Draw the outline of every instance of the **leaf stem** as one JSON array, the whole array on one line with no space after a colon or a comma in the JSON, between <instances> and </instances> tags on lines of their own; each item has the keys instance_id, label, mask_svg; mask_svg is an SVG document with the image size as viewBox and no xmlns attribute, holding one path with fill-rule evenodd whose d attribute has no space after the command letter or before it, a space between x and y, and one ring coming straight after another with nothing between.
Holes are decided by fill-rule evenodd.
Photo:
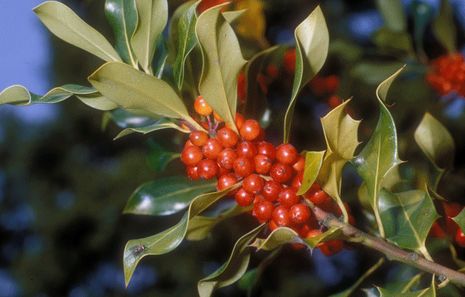
<instances>
[{"instance_id":1,"label":"leaf stem","mask_svg":"<svg viewBox=\"0 0 465 297\"><path fill-rule=\"evenodd\" d=\"M346 240L351 242L358 243L382 253L390 260L401 262L414 267L420 270L442 277L446 277L451 282L458 285L465 286L465 274L456 271L429 260L414 252L405 251L381 238L376 237L366 233L349 224L342 222L331 214L327 213L316 206L313 210L316 217L320 222L324 223L327 228L335 227L340 229L347 238Z\"/></svg>"}]
</instances>

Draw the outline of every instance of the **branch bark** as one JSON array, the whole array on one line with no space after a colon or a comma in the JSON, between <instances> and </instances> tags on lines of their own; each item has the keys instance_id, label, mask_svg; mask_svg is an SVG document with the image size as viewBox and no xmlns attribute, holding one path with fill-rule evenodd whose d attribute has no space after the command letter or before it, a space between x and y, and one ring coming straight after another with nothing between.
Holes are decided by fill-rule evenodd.
<instances>
[{"instance_id":1,"label":"branch bark","mask_svg":"<svg viewBox=\"0 0 465 297\"><path fill-rule=\"evenodd\" d=\"M459 272L426 259L422 256L414 252L407 252L381 238L376 237L366 233L349 224L345 223L341 221L333 215L325 212L318 207L314 207L313 210L316 218L328 228L333 227L339 228L346 237L348 241L361 244L382 253L390 260L398 261L410 265L419 269L436 275L441 279L447 279L453 283L461 286L465 286L465 274Z\"/></svg>"}]
</instances>

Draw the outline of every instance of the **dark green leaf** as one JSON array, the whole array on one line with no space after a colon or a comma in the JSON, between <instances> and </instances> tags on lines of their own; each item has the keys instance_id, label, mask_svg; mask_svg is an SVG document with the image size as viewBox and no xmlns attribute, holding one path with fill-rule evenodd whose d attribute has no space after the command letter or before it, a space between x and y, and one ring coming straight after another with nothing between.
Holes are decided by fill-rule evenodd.
<instances>
[{"instance_id":1,"label":"dark green leaf","mask_svg":"<svg viewBox=\"0 0 465 297\"><path fill-rule=\"evenodd\" d=\"M386 28L382 28L376 32L373 37L373 42L381 49L389 54L397 54L398 51L400 55L401 54L409 55L413 56L414 52L412 43L410 35L404 31L394 31Z\"/></svg>"},{"instance_id":2,"label":"dark green leaf","mask_svg":"<svg viewBox=\"0 0 465 297\"><path fill-rule=\"evenodd\" d=\"M303 177L301 186L296 195L302 195L306 193L310 188L316 180L320 171L321 167L323 163L323 159L326 151L306 151L305 154L305 165Z\"/></svg>"},{"instance_id":3,"label":"dark green leaf","mask_svg":"<svg viewBox=\"0 0 465 297\"><path fill-rule=\"evenodd\" d=\"M152 169L153 169L157 172L161 172L165 170L168 164L172 161L180 157L180 153L168 151L158 143L153 141L149 141L150 150L148 154L148 162Z\"/></svg>"},{"instance_id":4,"label":"dark green leaf","mask_svg":"<svg viewBox=\"0 0 465 297\"><path fill-rule=\"evenodd\" d=\"M147 126L131 128L127 128L121 131L114 139L115 140L134 133L140 133L145 135L146 134L156 131L166 129L174 129L179 131L183 133L190 133L191 131L183 128L167 119L161 119L156 122Z\"/></svg>"},{"instance_id":5,"label":"dark green leaf","mask_svg":"<svg viewBox=\"0 0 465 297\"><path fill-rule=\"evenodd\" d=\"M121 128L132 128L143 127L151 125L155 123L156 119L141 114L129 112L123 109L114 109L110 114L110 118L115 124Z\"/></svg>"},{"instance_id":6,"label":"dark green leaf","mask_svg":"<svg viewBox=\"0 0 465 297\"><path fill-rule=\"evenodd\" d=\"M415 45L420 54L422 58L426 57L423 44L425 32L432 19L434 16L434 10L431 4L419 1L414 1L409 5L413 15L414 28L414 32L413 36L414 36Z\"/></svg>"},{"instance_id":7,"label":"dark green leaf","mask_svg":"<svg viewBox=\"0 0 465 297\"><path fill-rule=\"evenodd\" d=\"M441 5L440 12L438 16L435 20L432 25L433 32L437 39L446 50L450 53L456 52L456 47L457 43L456 38L456 28L454 23L453 14L452 8L448 0L441 0Z\"/></svg>"}]
</instances>

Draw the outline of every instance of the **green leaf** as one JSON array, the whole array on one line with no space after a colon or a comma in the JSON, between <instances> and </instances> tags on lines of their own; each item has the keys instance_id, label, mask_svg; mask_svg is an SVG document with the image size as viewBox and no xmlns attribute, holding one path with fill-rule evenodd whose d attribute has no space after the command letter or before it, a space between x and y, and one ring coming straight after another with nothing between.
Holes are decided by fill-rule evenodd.
<instances>
[{"instance_id":1,"label":"green leaf","mask_svg":"<svg viewBox=\"0 0 465 297\"><path fill-rule=\"evenodd\" d=\"M402 2L399 0L376 0L377 6L383 17L384 22L386 27L394 31L405 31L407 26L406 23L406 19L403 8Z\"/></svg>"},{"instance_id":2,"label":"green leaf","mask_svg":"<svg viewBox=\"0 0 465 297\"><path fill-rule=\"evenodd\" d=\"M136 67L137 67L137 62L133 54L130 42L134 34L138 24L138 15L134 0L106 0L105 5L105 14L114 32L116 44L116 49L124 61Z\"/></svg>"},{"instance_id":3,"label":"green leaf","mask_svg":"<svg viewBox=\"0 0 465 297\"><path fill-rule=\"evenodd\" d=\"M170 27L171 29L171 39L172 47L176 49L174 53L173 74L177 86L180 91L183 85L186 62L188 56L197 44L197 40L195 34L195 27L197 19L196 10L199 2L189 1L178 8L173 16Z\"/></svg>"},{"instance_id":4,"label":"green leaf","mask_svg":"<svg viewBox=\"0 0 465 297\"><path fill-rule=\"evenodd\" d=\"M405 289L393 291L378 287L376 287L380 294L380 297L400 297L398 296L407 297L436 297L436 287L434 281L434 277L433 277L431 282L431 286L427 288L421 290L415 291L410 291L410 287L409 282L405 288Z\"/></svg>"},{"instance_id":5,"label":"green leaf","mask_svg":"<svg viewBox=\"0 0 465 297\"><path fill-rule=\"evenodd\" d=\"M155 53L156 43L157 40L163 31L167 23L168 17L168 5L167 0L135 0L139 18L139 23L131 42L132 47L142 68L148 73L152 73L152 69L151 64Z\"/></svg>"},{"instance_id":6,"label":"green leaf","mask_svg":"<svg viewBox=\"0 0 465 297\"><path fill-rule=\"evenodd\" d=\"M385 104L388 91L392 83L404 68L402 68L379 85L376 92L380 109L380 113L377 125L370 139L361 152L352 162L356 168L358 173L362 178L366 185L368 200L374 213L381 237L385 236L383 227L379 213L378 205L379 194L383 180L391 170L401 163L398 154L397 134L394 121L390 113Z\"/></svg>"},{"instance_id":7,"label":"green leaf","mask_svg":"<svg viewBox=\"0 0 465 297\"><path fill-rule=\"evenodd\" d=\"M181 99L168 83L139 71L126 64L115 62L111 62L103 65L88 78L91 84L105 96L122 108L129 110L141 110L151 114L157 115L169 118L179 119L188 121L194 127L203 130L194 119L191 118L186 107Z\"/></svg>"},{"instance_id":8,"label":"green leaf","mask_svg":"<svg viewBox=\"0 0 465 297\"><path fill-rule=\"evenodd\" d=\"M147 237L128 241L125 247L123 259L125 280L126 288L130 281L136 267L142 258L149 255L159 255L168 253L175 249L183 240L186 235L191 219L203 212L210 206L228 194L231 190L235 189L240 185L236 185L222 191L204 194L197 196L190 204L188 210L180 221L172 227L160 233Z\"/></svg>"},{"instance_id":9,"label":"green leaf","mask_svg":"<svg viewBox=\"0 0 465 297\"><path fill-rule=\"evenodd\" d=\"M387 28L382 28L376 32L373 37L373 41L377 47L384 51L388 54L400 54L404 54L412 56L414 55L414 51L412 43L411 37L408 32L402 31L394 31Z\"/></svg>"},{"instance_id":10,"label":"green leaf","mask_svg":"<svg viewBox=\"0 0 465 297\"><path fill-rule=\"evenodd\" d=\"M163 118L156 122L147 126L137 127L131 128L127 128L121 131L114 139L114 140L119 139L125 136L135 133L147 134L156 131L166 129L174 129L179 131L183 133L190 133L191 131L183 128L176 124L168 120Z\"/></svg>"},{"instance_id":11,"label":"green leaf","mask_svg":"<svg viewBox=\"0 0 465 297\"><path fill-rule=\"evenodd\" d=\"M351 286L343 291L339 293L330 295L329 297L347 297L351 296L354 291L372 274L384 263L384 258L380 258L377 262L376 264L375 264L371 267Z\"/></svg>"},{"instance_id":12,"label":"green leaf","mask_svg":"<svg viewBox=\"0 0 465 297\"><path fill-rule=\"evenodd\" d=\"M457 216L452 219L457 223L461 230L465 232L465 207Z\"/></svg>"},{"instance_id":13,"label":"green leaf","mask_svg":"<svg viewBox=\"0 0 465 297\"><path fill-rule=\"evenodd\" d=\"M402 248L418 251L422 253L426 252L425 242L431 227L434 222L439 216L436 211L431 198L427 192L415 190L398 193L391 193L384 189L381 189L379 197L379 210L386 237L389 241L393 242Z\"/></svg>"},{"instance_id":14,"label":"green leaf","mask_svg":"<svg viewBox=\"0 0 465 297\"><path fill-rule=\"evenodd\" d=\"M327 57L329 46L329 35L327 26L321 9L318 5L313 12L295 29L296 51L296 58L295 73L291 98L290 102L285 115L284 124L284 141L286 144L289 140L292 120L297 97L301 90L319 71L322 67Z\"/></svg>"},{"instance_id":15,"label":"green leaf","mask_svg":"<svg viewBox=\"0 0 465 297\"><path fill-rule=\"evenodd\" d=\"M159 178L154 181L143 184L131 195L123 211L126 214L144 215L165 216L170 215L178 212L186 208L193 199L199 195L214 190L217 182L193 181L184 176L175 176L171 177Z\"/></svg>"},{"instance_id":16,"label":"green leaf","mask_svg":"<svg viewBox=\"0 0 465 297\"><path fill-rule=\"evenodd\" d=\"M54 88L47 92L45 95L41 96L31 93L24 87L20 85L14 85L7 88L0 92L0 104L30 105L33 104L47 104L58 103L67 99L74 95L85 104L95 109L102 110L111 110L117 108L116 104L99 94L94 88L69 84L67 84L62 86Z\"/></svg>"},{"instance_id":17,"label":"green leaf","mask_svg":"<svg viewBox=\"0 0 465 297\"><path fill-rule=\"evenodd\" d=\"M55 1L47 1L34 8L34 11L45 26L55 35L59 38L68 43L84 50L106 61L122 61L118 54L105 37L86 23L68 7L62 3Z\"/></svg>"},{"instance_id":18,"label":"green leaf","mask_svg":"<svg viewBox=\"0 0 465 297\"><path fill-rule=\"evenodd\" d=\"M134 128L148 126L155 123L157 119L154 119L145 115L136 113L129 112L123 109L115 109L109 114L111 119L118 127L123 128Z\"/></svg>"},{"instance_id":19,"label":"green leaf","mask_svg":"<svg viewBox=\"0 0 465 297\"><path fill-rule=\"evenodd\" d=\"M426 55L424 49L424 36L426 31L434 16L434 9L431 4L423 2L417 1L413 1L410 5L410 10L412 11L413 17L414 30L413 37L414 35L415 46L421 57L423 59L426 61Z\"/></svg>"},{"instance_id":20,"label":"green leaf","mask_svg":"<svg viewBox=\"0 0 465 297\"><path fill-rule=\"evenodd\" d=\"M147 157L149 165L153 169L157 172L161 172L164 171L170 162L180 157L180 153L168 151L158 143L152 140L149 140L149 152Z\"/></svg>"},{"instance_id":21,"label":"green leaf","mask_svg":"<svg viewBox=\"0 0 465 297\"><path fill-rule=\"evenodd\" d=\"M434 34L437 39L441 44L449 53L453 53L457 51L456 46L457 42L456 38L457 31L454 23L453 14L452 8L448 0L441 0L441 6L440 11L438 17L434 21L432 25L432 29Z\"/></svg>"},{"instance_id":22,"label":"green leaf","mask_svg":"<svg viewBox=\"0 0 465 297\"><path fill-rule=\"evenodd\" d=\"M332 227L323 233L309 238L305 238L303 241L309 246L312 248L316 248L320 243L330 240L336 239L340 239L342 235L340 228Z\"/></svg>"},{"instance_id":23,"label":"green leaf","mask_svg":"<svg viewBox=\"0 0 465 297\"><path fill-rule=\"evenodd\" d=\"M297 242L303 242L295 231L289 228L285 227L280 227L272 231L268 237L263 239L262 238L258 238L250 245L258 250L272 251L281 246L288 243Z\"/></svg>"},{"instance_id":24,"label":"green leaf","mask_svg":"<svg viewBox=\"0 0 465 297\"><path fill-rule=\"evenodd\" d=\"M303 177L301 186L296 195L302 195L306 193L310 188L316 180L320 171L326 151L306 151L305 154L305 165Z\"/></svg>"},{"instance_id":25,"label":"green leaf","mask_svg":"<svg viewBox=\"0 0 465 297\"><path fill-rule=\"evenodd\" d=\"M208 103L224 120L228 125L236 130L234 118L237 106L237 77L239 72L246 62L242 56L240 46L237 38L230 24L226 20L220 12L224 5L220 5L212 8L200 15L197 21L195 31L201 48L203 59L202 73L199 85L199 89L200 93Z\"/></svg>"},{"instance_id":26,"label":"green leaf","mask_svg":"<svg viewBox=\"0 0 465 297\"><path fill-rule=\"evenodd\" d=\"M215 289L231 285L240 279L246 271L250 260L250 252L249 244L259 233L265 225L264 223L256 228L239 238L236 242L229 258L227 262L222 265L219 269L207 277L198 282L198 292L201 297L210 297Z\"/></svg>"}]
</instances>

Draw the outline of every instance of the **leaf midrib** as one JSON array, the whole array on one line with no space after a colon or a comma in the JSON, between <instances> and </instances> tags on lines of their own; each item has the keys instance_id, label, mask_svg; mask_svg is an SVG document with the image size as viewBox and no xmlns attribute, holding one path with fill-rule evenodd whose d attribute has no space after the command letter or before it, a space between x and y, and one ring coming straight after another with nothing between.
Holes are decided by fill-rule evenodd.
<instances>
[{"instance_id":1,"label":"leaf midrib","mask_svg":"<svg viewBox=\"0 0 465 297\"><path fill-rule=\"evenodd\" d=\"M402 200L398 195L395 195L396 199L400 205L402 210L402 212L405 218L413 232L415 239L416 240L419 247L423 246L423 244L419 237L419 234L418 234L416 229L412 223L409 217L407 211L406 213L405 207Z\"/></svg>"}]
</instances>

